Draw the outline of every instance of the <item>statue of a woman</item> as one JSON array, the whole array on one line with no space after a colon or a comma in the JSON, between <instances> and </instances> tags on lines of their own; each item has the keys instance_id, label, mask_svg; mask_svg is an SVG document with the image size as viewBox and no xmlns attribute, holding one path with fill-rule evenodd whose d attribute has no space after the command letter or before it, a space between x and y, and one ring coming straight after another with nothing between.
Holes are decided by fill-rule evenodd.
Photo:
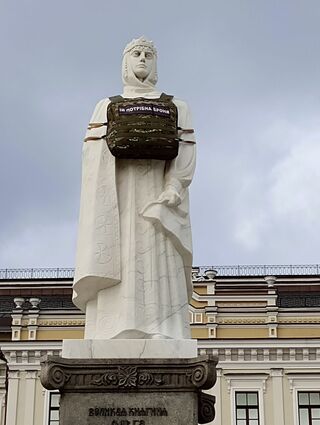
<instances>
[{"instance_id":1,"label":"statue of a woman","mask_svg":"<svg viewBox=\"0 0 320 425\"><path fill-rule=\"evenodd\" d=\"M182 129L192 129L189 111L186 102L173 98L178 114L179 137L192 143L180 143L178 157L169 161L154 159L121 159L113 157L104 139L91 140L106 133L105 127L89 129L87 135L91 141L84 142L80 214L74 287L74 303L86 313L85 339L134 338L190 338L188 303L191 293L192 246L189 213L188 187L192 179L195 165L195 147L192 133ZM122 96L127 99L143 98L158 99L161 94L156 91L157 73L156 65L157 53L152 42L142 38L129 42L124 51L122 73L124 88ZM106 122L106 112L110 100L106 98L100 101L95 108L91 122Z\"/></svg>"}]
</instances>

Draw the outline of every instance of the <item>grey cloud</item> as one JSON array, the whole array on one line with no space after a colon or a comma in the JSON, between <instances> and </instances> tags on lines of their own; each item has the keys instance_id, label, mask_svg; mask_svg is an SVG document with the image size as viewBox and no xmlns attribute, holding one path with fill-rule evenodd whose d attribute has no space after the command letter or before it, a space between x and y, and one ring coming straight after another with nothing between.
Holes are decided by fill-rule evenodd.
<instances>
[{"instance_id":1,"label":"grey cloud","mask_svg":"<svg viewBox=\"0 0 320 425\"><path fill-rule=\"evenodd\" d=\"M320 60L318 52L320 6L318 1L240 1L186 1L183 5L167 0L161 2L145 1L113 3L97 0L90 2L77 0L49 2L34 0L4 2L1 7L0 43L6 64L0 68L1 91L0 112L2 135L2 151L0 169L2 207L0 211L1 228L0 239L0 266L17 265L72 265L79 200L82 137L95 103L101 98L121 91L121 53L124 46L131 38L144 34L154 40L159 50L159 88L187 100L192 109L198 141L198 166L191 191L192 215L195 263L245 263L318 262L317 244L319 205L316 201L319 190L319 177L307 152L318 155L317 147L319 132L319 70ZM300 201L297 192L306 194Z\"/></svg>"}]
</instances>

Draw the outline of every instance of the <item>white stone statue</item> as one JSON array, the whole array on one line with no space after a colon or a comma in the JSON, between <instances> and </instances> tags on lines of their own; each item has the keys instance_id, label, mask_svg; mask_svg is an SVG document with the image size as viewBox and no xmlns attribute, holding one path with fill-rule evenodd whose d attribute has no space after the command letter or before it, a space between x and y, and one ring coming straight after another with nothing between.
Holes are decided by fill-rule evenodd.
<instances>
[{"instance_id":1,"label":"white stone statue","mask_svg":"<svg viewBox=\"0 0 320 425\"><path fill-rule=\"evenodd\" d=\"M111 155L105 140L84 142L80 212L73 302L86 313L85 339L108 339L112 338L151 339L171 338L178 339L190 338L188 304L192 291L191 281L192 251L188 190L195 169L195 145L190 143L180 143L178 156L172 161L156 160L118 159ZM126 98L158 98L160 94L155 87L157 80L157 52L152 42L140 37L128 44L124 51L122 70L124 89L122 96ZM178 125L184 129L192 128L189 110L185 102L174 98L178 111ZM91 122L105 122L109 98L100 101L95 108ZM106 133L105 127L88 130L87 136L101 136ZM193 141L193 134L181 132L180 138Z\"/></svg>"}]
</instances>

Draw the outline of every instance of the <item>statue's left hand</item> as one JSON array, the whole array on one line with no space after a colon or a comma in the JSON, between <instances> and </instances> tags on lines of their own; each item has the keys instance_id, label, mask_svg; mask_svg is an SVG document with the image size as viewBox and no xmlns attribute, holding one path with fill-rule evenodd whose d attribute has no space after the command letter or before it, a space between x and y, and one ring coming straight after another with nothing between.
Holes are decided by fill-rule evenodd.
<instances>
[{"instance_id":1,"label":"statue's left hand","mask_svg":"<svg viewBox=\"0 0 320 425\"><path fill-rule=\"evenodd\" d=\"M180 205L181 203L181 198L177 191L173 188L171 187L167 187L162 193L157 200L158 203L162 203L165 204L170 207L174 207Z\"/></svg>"}]
</instances>

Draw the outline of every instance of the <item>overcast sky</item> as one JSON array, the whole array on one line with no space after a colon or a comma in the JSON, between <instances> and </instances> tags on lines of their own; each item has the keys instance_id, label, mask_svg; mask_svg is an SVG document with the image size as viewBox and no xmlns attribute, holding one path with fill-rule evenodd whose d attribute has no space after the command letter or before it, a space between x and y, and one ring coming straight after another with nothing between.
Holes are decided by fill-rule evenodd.
<instances>
[{"instance_id":1,"label":"overcast sky","mask_svg":"<svg viewBox=\"0 0 320 425\"><path fill-rule=\"evenodd\" d=\"M96 0L0 0L1 83L0 116L2 136L0 162L1 196L0 268L25 267L73 267L74 263L80 188L82 139L93 109L99 99L122 92L121 71L122 51L127 42L142 35L152 39L158 48L159 89L187 101L192 111L198 146L197 170L191 189L191 208L195 265L319 263L320 203L320 2L316 0L204 0L118 1Z\"/></svg>"}]
</instances>

